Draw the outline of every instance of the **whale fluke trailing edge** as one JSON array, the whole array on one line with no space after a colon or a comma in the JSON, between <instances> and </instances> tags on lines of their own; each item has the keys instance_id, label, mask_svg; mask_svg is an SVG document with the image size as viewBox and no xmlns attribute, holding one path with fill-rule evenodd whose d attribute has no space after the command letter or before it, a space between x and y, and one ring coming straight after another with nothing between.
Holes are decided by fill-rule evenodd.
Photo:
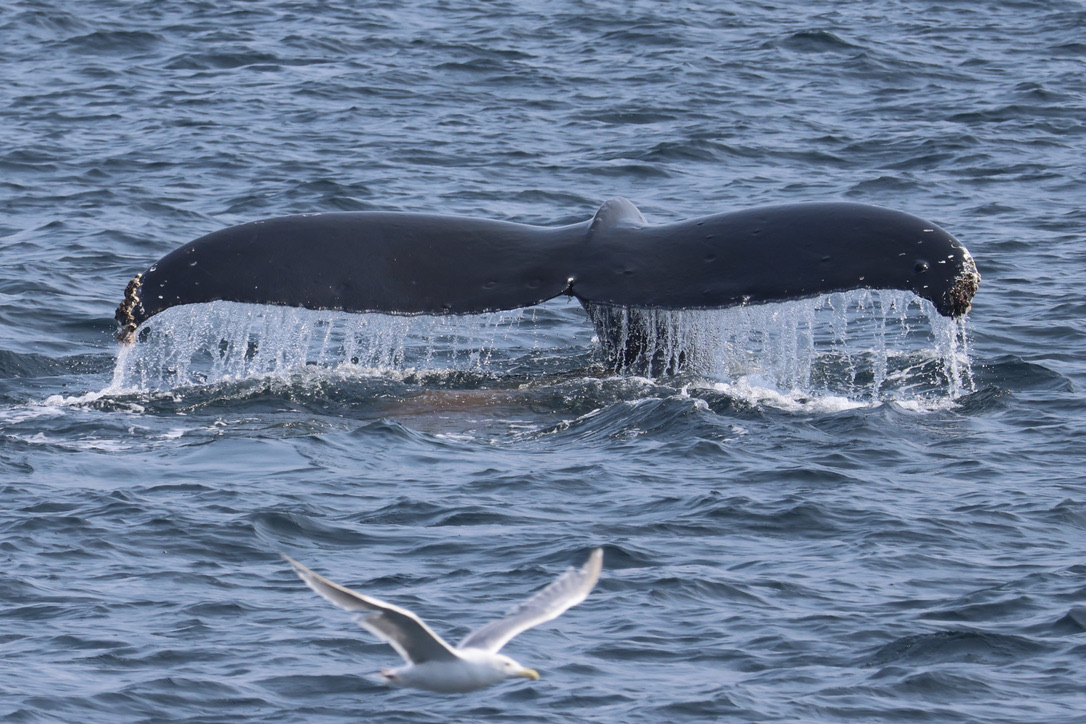
<instances>
[{"instance_id":1,"label":"whale fluke trailing edge","mask_svg":"<svg viewBox=\"0 0 1086 724\"><path fill-rule=\"evenodd\" d=\"M555 227L442 215L389 212L348 212L295 215L256 221L218 230L175 249L131 281L116 314L122 341L132 342L138 326L159 312L177 305L217 301L293 306L311 309L398 314L464 315L527 307L564 294L576 297L588 311L605 347L619 344L609 336L615 315L631 310L709 309L793 300L861 288L908 290L932 303L942 316L957 317L967 313L981 278L966 247L937 225L903 212L852 202L824 202L758 207L659 225L649 225L631 201L611 198L587 222ZM608 349L608 358L631 359L631 350ZM623 344L635 348L637 335L624 334Z\"/></svg>"}]
</instances>

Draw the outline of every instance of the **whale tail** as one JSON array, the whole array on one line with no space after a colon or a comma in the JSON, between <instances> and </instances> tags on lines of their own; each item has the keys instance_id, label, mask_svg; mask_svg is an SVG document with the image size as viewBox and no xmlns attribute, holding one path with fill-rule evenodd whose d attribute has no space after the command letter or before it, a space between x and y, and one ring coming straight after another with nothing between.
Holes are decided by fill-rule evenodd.
<instances>
[{"instance_id":1,"label":"whale tail","mask_svg":"<svg viewBox=\"0 0 1086 724\"><path fill-rule=\"evenodd\" d=\"M509 222L437 215L375 212L330 213L280 217L221 229L175 249L130 282L116 314L122 341L131 342L140 324L169 307L218 300L333 310L398 314L472 314L531 306L563 294L576 297L588 312L609 359L652 358L651 341L659 336L662 310L707 309L793 300L859 288L908 290L927 300L944 316L957 317L967 313L981 278L970 254L954 237L930 222L905 213L863 204L834 202L761 207L661 225L649 225L639 210L627 199L611 199L587 222L559 227L539 227Z\"/></svg>"}]
</instances>

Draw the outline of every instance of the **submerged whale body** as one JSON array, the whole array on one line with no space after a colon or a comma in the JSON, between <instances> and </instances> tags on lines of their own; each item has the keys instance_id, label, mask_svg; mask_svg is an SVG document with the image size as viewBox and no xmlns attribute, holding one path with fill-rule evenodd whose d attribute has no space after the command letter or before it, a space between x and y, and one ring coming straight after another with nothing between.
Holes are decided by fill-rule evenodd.
<instances>
[{"instance_id":1,"label":"submerged whale body","mask_svg":"<svg viewBox=\"0 0 1086 724\"><path fill-rule=\"evenodd\" d=\"M588 222L558 227L544 227L501 221L441 215L388 212L351 212L296 215L252 222L215 231L172 251L130 282L116 314L122 341L132 341L139 325L159 312L178 305L218 301L294 306L312 309L399 314L465 315L527 307L564 294L577 298L588 312L610 362L651 372L676 372L675 364L653 367L660 324L654 310L718 309L739 305L787 301L861 288L907 290L927 300L945 317L965 315L981 279L970 254L953 236L932 223L906 213L864 204L829 202L760 207L652 226L629 200L609 199Z\"/></svg>"}]
</instances>

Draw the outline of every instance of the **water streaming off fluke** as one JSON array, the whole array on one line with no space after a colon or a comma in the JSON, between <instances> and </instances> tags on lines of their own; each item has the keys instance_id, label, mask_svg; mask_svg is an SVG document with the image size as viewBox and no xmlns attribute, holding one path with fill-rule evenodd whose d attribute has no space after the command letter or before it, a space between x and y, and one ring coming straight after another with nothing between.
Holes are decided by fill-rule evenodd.
<instances>
[{"instance_id":1,"label":"water streaming off fluke","mask_svg":"<svg viewBox=\"0 0 1086 724\"><path fill-rule=\"evenodd\" d=\"M628 359L619 354L605 360L586 318L579 328L575 317L560 322L563 329L557 334L552 314L541 324L534 309L470 316L398 316L379 314L349 314L218 302L168 310L145 325L138 344L120 347L111 390L156 391L242 380L258 376L289 377L305 368L325 368L348 374L372 375L452 371L500 376L522 368L533 358L565 356L582 365L589 360L585 374L661 373L683 364L682 376L746 383L798 396L842 395L865 403L885 398L955 397L972 388L964 324L938 315L930 305L907 293L858 291L797 302L708 311L628 310L611 316L614 324L638 324L649 330L653 360ZM563 311L563 302L550 302L549 309ZM628 329L610 330L621 339Z\"/></svg>"}]
</instances>

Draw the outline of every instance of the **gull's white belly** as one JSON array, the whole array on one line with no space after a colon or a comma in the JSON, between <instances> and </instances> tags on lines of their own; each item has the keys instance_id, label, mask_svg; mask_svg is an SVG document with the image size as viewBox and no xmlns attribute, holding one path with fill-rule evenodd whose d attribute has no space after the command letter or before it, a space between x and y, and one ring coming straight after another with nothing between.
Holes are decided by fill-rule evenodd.
<instances>
[{"instance_id":1,"label":"gull's white belly","mask_svg":"<svg viewBox=\"0 0 1086 724\"><path fill-rule=\"evenodd\" d=\"M486 687L505 679L506 675L485 661L474 661L467 659L460 659L453 661L432 661L416 665L410 665L382 672L390 684L444 693L462 693Z\"/></svg>"}]
</instances>

